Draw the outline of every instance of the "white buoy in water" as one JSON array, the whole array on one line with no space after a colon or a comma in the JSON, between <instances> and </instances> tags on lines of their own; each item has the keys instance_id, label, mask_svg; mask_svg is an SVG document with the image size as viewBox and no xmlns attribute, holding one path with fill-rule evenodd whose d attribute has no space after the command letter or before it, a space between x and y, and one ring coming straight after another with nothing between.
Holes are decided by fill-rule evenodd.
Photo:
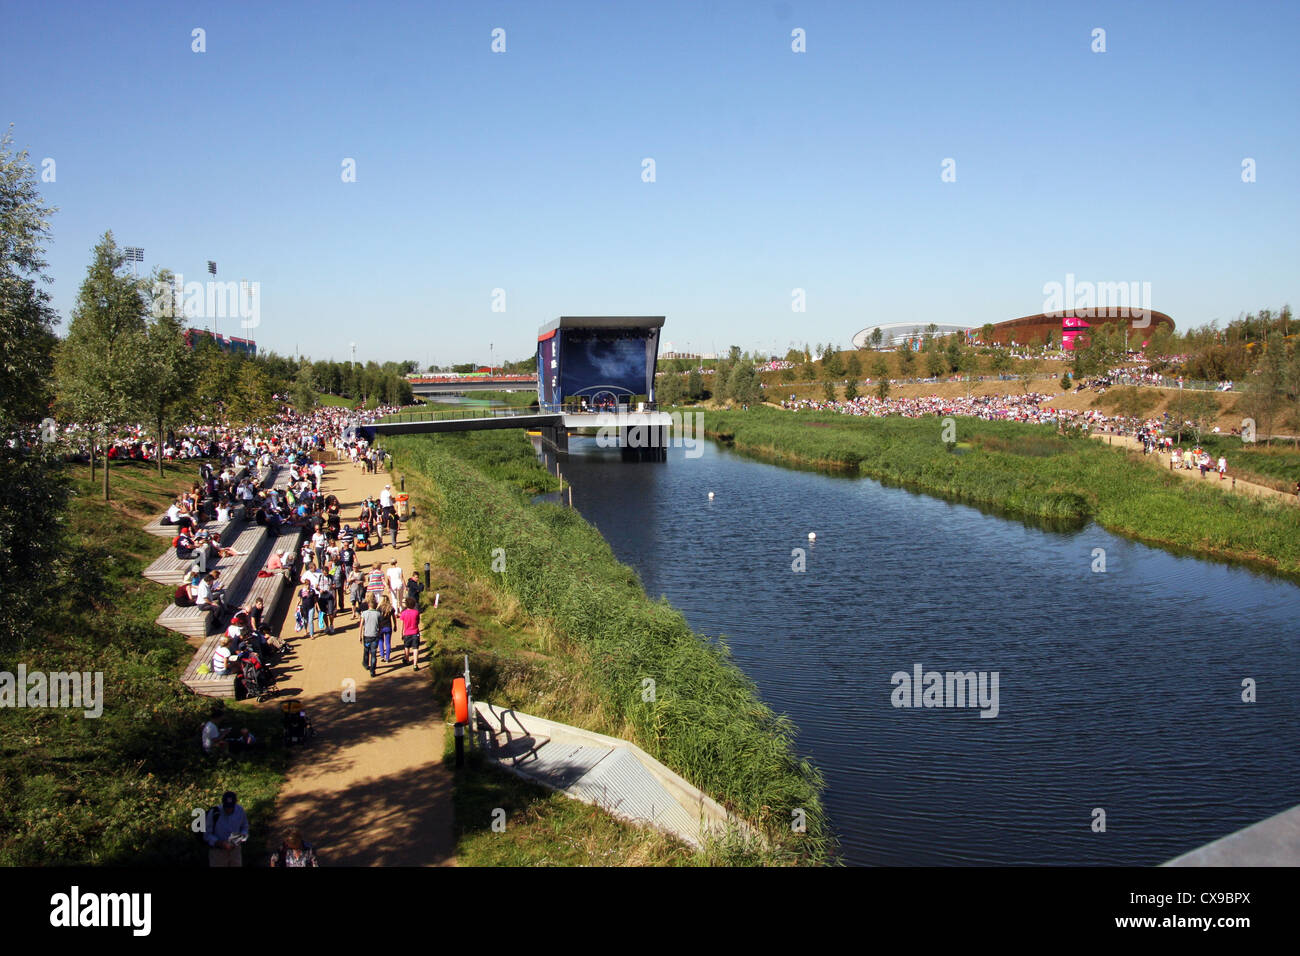
<instances>
[{"instance_id":1,"label":"white buoy in water","mask_svg":"<svg viewBox=\"0 0 1300 956\"><path fill-rule=\"evenodd\" d=\"M808 539L811 541L816 539L816 535L815 532L809 532L808 535Z\"/></svg>"},{"instance_id":2,"label":"white buoy in water","mask_svg":"<svg viewBox=\"0 0 1300 956\"><path fill-rule=\"evenodd\" d=\"M708 491L708 497L711 501L714 497L714 492L710 491L709 493Z\"/></svg>"}]
</instances>

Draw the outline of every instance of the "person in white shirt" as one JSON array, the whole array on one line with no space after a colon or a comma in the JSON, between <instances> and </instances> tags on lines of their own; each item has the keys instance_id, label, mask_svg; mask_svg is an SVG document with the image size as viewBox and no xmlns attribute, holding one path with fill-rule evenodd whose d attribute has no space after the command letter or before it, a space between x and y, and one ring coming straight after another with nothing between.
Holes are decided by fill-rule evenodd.
<instances>
[{"instance_id":1,"label":"person in white shirt","mask_svg":"<svg viewBox=\"0 0 1300 956\"><path fill-rule=\"evenodd\" d=\"M232 655L230 648L230 638L223 635L213 656L213 673L219 676L224 676L228 674L229 670L229 662Z\"/></svg>"},{"instance_id":2,"label":"person in white shirt","mask_svg":"<svg viewBox=\"0 0 1300 956\"><path fill-rule=\"evenodd\" d=\"M389 589L395 607L402 607L402 596L405 584L405 577L395 558L385 573Z\"/></svg>"},{"instance_id":3,"label":"person in white shirt","mask_svg":"<svg viewBox=\"0 0 1300 956\"><path fill-rule=\"evenodd\" d=\"M180 515L180 509L178 504L174 501L170 507L168 508L167 515L170 524L175 524L178 522Z\"/></svg>"},{"instance_id":4,"label":"person in white shirt","mask_svg":"<svg viewBox=\"0 0 1300 956\"><path fill-rule=\"evenodd\" d=\"M381 508L392 506L392 500L391 485L385 485L385 486L380 495L380 504Z\"/></svg>"}]
</instances>

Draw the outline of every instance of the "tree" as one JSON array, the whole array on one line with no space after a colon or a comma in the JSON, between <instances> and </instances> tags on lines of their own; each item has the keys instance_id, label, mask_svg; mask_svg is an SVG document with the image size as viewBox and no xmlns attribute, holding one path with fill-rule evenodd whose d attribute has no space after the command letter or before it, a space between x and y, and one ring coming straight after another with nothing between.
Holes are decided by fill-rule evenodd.
<instances>
[{"instance_id":1,"label":"tree","mask_svg":"<svg viewBox=\"0 0 1300 956\"><path fill-rule=\"evenodd\" d=\"M180 317L184 315L181 299L181 290L177 288L173 274L167 270L161 270L155 275L151 311L155 319L146 327L140 374L149 386L138 396L141 416L156 426L156 458L159 476L163 475L164 469L162 450L165 443L165 427L167 419L183 416L193 408L196 366L193 352L186 343Z\"/></svg>"},{"instance_id":2,"label":"tree","mask_svg":"<svg viewBox=\"0 0 1300 956\"><path fill-rule=\"evenodd\" d=\"M906 346L902 346L898 353L898 372L905 378L911 375L914 365L917 364L917 353L910 349Z\"/></svg>"},{"instance_id":3,"label":"tree","mask_svg":"<svg viewBox=\"0 0 1300 956\"><path fill-rule=\"evenodd\" d=\"M963 349L961 344L956 335L950 335L944 352L944 356L949 370L954 373L960 371L962 364Z\"/></svg>"},{"instance_id":4,"label":"tree","mask_svg":"<svg viewBox=\"0 0 1300 956\"><path fill-rule=\"evenodd\" d=\"M851 378L846 383L844 387L844 396L846 401L852 401L856 399L859 393L856 380Z\"/></svg>"},{"instance_id":5,"label":"tree","mask_svg":"<svg viewBox=\"0 0 1300 956\"><path fill-rule=\"evenodd\" d=\"M880 327L876 327L872 332L870 339L871 343L873 349L879 349L883 341L883 331Z\"/></svg>"},{"instance_id":6,"label":"tree","mask_svg":"<svg viewBox=\"0 0 1300 956\"><path fill-rule=\"evenodd\" d=\"M871 370L872 377L876 379L876 389L877 395L882 401L887 398L890 390L889 373L889 367L884 355L878 355L873 363Z\"/></svg>"},{"instance_id":7,"label":"tree","mask_svg":"<svg viewBox=\"0 0 1300 956\"><path fill-rule=\"evenodd\" d=\"M300 372L291 390L290 399L295 411L300 415L308 414L317 407L318 402L315 390L312 385L311 368L305 366Z\"/></svg>"},{"instance_id":8,"label":"tree","mask_svg":"<svg viewBox=\"0 0 1300 956\"><path fill-rule=\"evenodd\" d=\"M1063 373L1059 383L1063 391L1069 391L1072 387L1072 382L1068 371Z\"/></svg>"},{"instance_id":9,"label":"tree","mask_svg":"<svg viewBox=\"0 0 1300 956\"><path fill-rule=\"evenodd\" d=\"M1258 432L1262 438L1273 433L1275 419L1279 413L1285 415L1288 410L1289 369L1286 357L1284 339L1275 331L1265 345L1263 351L1247 381L1242 401L1242 408L1248 416L1255 419Z\"/></svg>"},{"instance_id":10,"label":"tree","mask_svg":"<svg viewBox=\"0 0 1300 956\"><path fill-rule=\"evenodd\" d=\"M981 344L988 346L993 344L995 333L995 329L993 323L985 323L980 330L980 338Z\"/></svg>"},{"instance_id":11,"label":"tree","mask_svg":"<svg viewBox=\"0 0 1300 956\"><path fill-rule=\"evenodd\" d=\"M855 381L861 378L862 372L860 359L856 353L850 353L845 362L845 373L848 377L850 381Z\"/></svg>"},{"instance_id":12,"label":"tree","mask_svg":"<svg viewBox=\"0 0 1300 956\"><path fill-rule=\"evenodd\" d=\"M836 402L837 392L834 382L826 379L823 383L823 389L826 402Z\"/></svg>"},{"instance_id":13,"label":"tree","mask_svg":"<svg viewBox=\"0 0 1300 956\"><path fill-rule=\"evenodd\" d=\"M746 361L741 361L736 363L731 373L727 386L727 392L734 401L747 405L760 403L762 399L757 372L753 364Z\"/></svg>"},{"instance_id":14,"label":"tree","mask_svg":"<svg viewBox=\"0 0 1300 956\"><path fill-rule=\"evenodd\" d=\"M272 390L269 378L262 367L257 362L245 362L239 370L237 382L228 405L230 418L234 423L252 425L262 422L274 416L277 410L277 405L272 399Z\"/></svg>"},{"instance_id":15,"label":"tree","mask_svg":"<svg viewBox=\"0 0 1300 956\"><path fill-rule=\"evenodd\" d=\"M688 398L693 402L697 402L702 399L704 393L703 378L698 366L694 366L688 374L686 390Z\"/></svg>"},{"instance_id":16,"label":"tree","mask_svg":"<svg viewBox=\"0 0 1300 956\"><path fill-rule=\"evenodd\" d=\"M1219 400L1213 392L1201 390L1195 390L1187 404L1188 421L1190 422L1198 444L1202 441L1203 434L1212 426L1220 410Z\"/></svg>"},{"instance_id":17,"label":"tree","mask_svg":"<svg viewBox=\"0 0 1300 956\"><path fill-rule=\"evenodd\" d=\"M934 377L941 376L949 364L944 356L937 350L932 349L926 353L926 369L929 376Z\"/></svg>"},{"instance_id":18,"label":"tree","mask_svg":"<svg viewBox=\"0 0 1300 956\"><path fill-rule=\"evenodd\" d=\"M55 337L55 316L42 285L49 284L43 250L50 237L49 219L55 210L44 205L26 150L13 152L11 132L0 137L0 341L4 342L0 367L0 649L16 648L29 639L51 609L60 606L55 594L63 579L58 572L64 550L61 516L69 490L60 465L56 442L40 440L52 434L40 426L49 413Z\"/></svg>"},{"instance_id":19,"label":"tree","mask_svg":"<svg viewBox=\"0 0 1300 956\"><path fill-rule=\"evenodd\" d=\"M991 368L1000 375L1004 375L1011 368L1012 362L1012 357L1008 350L1001 348L994 348L991 360Z\"/></svg>"},{"instance_id":20,"label":"tree","mask_svg":"<svg viewBox=\"0 0 1300 956\"><path fill-rule=\"evenodd\" d=\"M669 371L662 374L656 386L656 393L655 398L658 404L662 407L672 406L680 403L682 396L682 377L675 372Z\"/></svg>"},{"instance_id":21,"label":"tree","mask_svg":"<svg viewBox=\"0 0 1300 956\"><path fill-rule=\"evenodd\" d=\"M94 249L94 256L74 307L68 333L58 349L55 368L58 408L70 420L85 423L106 447L115 430L127 422L138 409L140 396L149 385L139 372L144 363L146 300L141 283L132 275L124 273L125 255L117 246L111 232L106 232ZM110 500L109 460L104 458L104 500Z\"/></svg>"}]
</instances>

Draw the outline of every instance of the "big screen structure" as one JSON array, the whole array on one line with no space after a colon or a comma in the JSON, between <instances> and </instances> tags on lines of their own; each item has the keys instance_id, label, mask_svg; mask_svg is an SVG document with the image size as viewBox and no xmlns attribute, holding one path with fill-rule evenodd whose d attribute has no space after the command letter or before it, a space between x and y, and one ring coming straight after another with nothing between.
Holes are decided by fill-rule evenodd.
<instances>
[{"instance_id":1,"label":"big screen structure","mask_svg":"<svg viewBox=\"0 0 1300 956\"><path fill-rule=\"evenodd\" d=\"M653 400L654 379L662 317L628 318L564 317L541 330L538 345L538 385L541 404L551 406L585 400L589 406L603 407L613 404L625 404L632 396L644 395Z\"/></svg>"}]
</instances>

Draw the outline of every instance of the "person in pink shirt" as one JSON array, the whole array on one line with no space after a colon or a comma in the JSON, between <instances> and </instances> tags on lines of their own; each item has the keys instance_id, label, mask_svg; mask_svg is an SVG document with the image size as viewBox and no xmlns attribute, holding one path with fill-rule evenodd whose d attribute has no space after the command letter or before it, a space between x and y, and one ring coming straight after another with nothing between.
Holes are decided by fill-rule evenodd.
<instances>
[{"instance_id":1,"label":"person in pink shirt","mask_svg":"<svg viewBox=\"0 0 1300 956\"><path fill-rule=\"evenodd\" d=\"M418 672L418 662L421 639L420 630L420 616L417 604L417 600L413 595L407 599L405 608L400 614L404 652L404 662L412 663L412 653L414 656L414 670Z\"/></svg>"}]
</instances>

